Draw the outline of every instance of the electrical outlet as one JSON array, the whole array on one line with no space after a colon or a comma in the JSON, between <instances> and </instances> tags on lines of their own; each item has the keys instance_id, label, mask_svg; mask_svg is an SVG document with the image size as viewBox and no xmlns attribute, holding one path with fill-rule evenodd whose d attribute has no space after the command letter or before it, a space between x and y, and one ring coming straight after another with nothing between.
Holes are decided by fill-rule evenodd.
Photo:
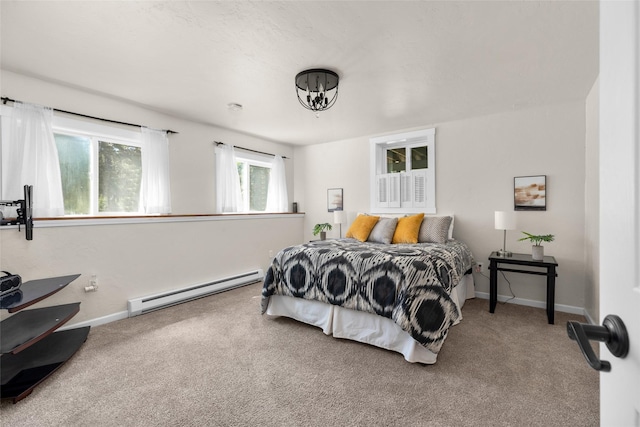
<instances>
[{"instance_id":1,"label":"electrical outlet","mask_svg":"<svg viewBox=\"0 0 640 427\"><path fill-rule=\"evenodd\" d=\"M85 292L96 292L98 289L98 282L97 275L92 275L88 285L84 287Z\"/></svg>"},{"instance_id":2,"label":"electrical outlet","mask_svg":"<svg viewBox=\"0 0 640 427\"><path fill-rule=\"evenodd\" d=\"M274 252L273 250L269 250L268 253L269 260L270 258L271 260L274 256Z\"/></svg>"},{"instance_id":3,"label":"electrical outlet","mask_svg":"<svg viewBox=\"0 0 640 427\"><path fill-rule=\"evenodd\" d=\"M475 270L477 273L481 273L484 272L484 264L482 263L477 263L476 266Z\"/></svg>"}]
</instances>

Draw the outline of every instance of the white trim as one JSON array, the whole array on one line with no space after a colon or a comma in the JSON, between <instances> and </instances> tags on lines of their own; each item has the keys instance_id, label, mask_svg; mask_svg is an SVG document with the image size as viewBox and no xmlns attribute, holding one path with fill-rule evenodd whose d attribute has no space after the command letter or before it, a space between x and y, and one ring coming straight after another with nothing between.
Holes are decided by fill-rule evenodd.
<instances>
[{"instance_id":1,"label":"white trim","mask_svg":"<svg viewBox=\"0 0 640 427\"><path fill-rule=\"evenodd\" d=\"M526 306L545 309L546 311L546 301L539 301L520 298L513 298L509 295L498 295L497 298L499 302L506 302ZM584 315L586 310L582 307L571 306L562 304L555 304L553 310L573 314ZM490 295L489 293L476 291L475 296L482 299L489 299Z\"/></svg>"},{"instance_id":2,"label":"white trim","mask_svg":"<svg viewBox=\"0 0 640 427\"><path fill-rule=\"evenodd\" d=\"M128 130L113 126L105 125L66 117L54 116L53 121L53 130L62 133L82 134L86 136L91 136L119 141L125 141L131 145L140 146L141 142L141 131L139 127L137 131Z\"/></svg>"},{"instance_id":3,"label":"white trim","mask_svg":"<svg viewBox=\"0 0 640 427\"><path fill-rule=\"evenodd\" d=\"M427 137L431 136L435 136L435 128L431 128L427 129L408 132L377 137L371 138L370 141L374 144L383 144L401 143L404 145L411 139Z\"/></svg>"},{"instance_id":4,"label":"white trim","mask_svg":"<svg viewBox=\"0 0 640 427\"><path fill-rule=\"evenodd\" d=\"M272 160L274 156L265 154L242 151L244 150L239 149L235 152L236 160L245 161L256 165L272 168Z\"/></svg>"},{"instance_id":5,"label":"white trim","mask_svg":"<svg viewBox=\"0 0 640 427\"><path fill-rule=\"evenodd\" d=\"M128 318L130 317L128 311L120 311L112 314L89 320L64 326L59 329L60 331L88 326L92 326L93 327ZM573 314L583 315L586 317L590 324L595 324L584 308L566 305L556 304L554 309L557 311ZM546 309L546 302L530 300L520 298L516 298L509 301L508 303L539 308ZM489 294L485 292L479 292L475 291L475 297L489 300ZM498 295L498 301L503 302L511 298L510 296Z\"/></svg>"},{"instance_id":6,"label":"white trim","mask_svg":"<svg viewBox=\"0 0 640 427\"><path fill-rule=\"evenodd\" d=\"M61 331L71 329L79 328L89 326L93 327L98 326L120 320L124 319L129 318L128 311L122 311L115 313L111 314L97 318L64 326L57 330Z\"/></svg>"},{"instance_id":7,"label":"white trim","mask_svg":"<svg viewBox=\"0 0 640 427\"><path fill-rule=\"evenodd\" d=\"M121 218L70 219L50 220L34 220L34 228L48 228L74 226L113 225L122 224L147 224L158 223L181 222L219 221L238 220L258 220L278 218L304 218L304 213L290 214L292 213L283 213L263 214L255 215L238 213L240 214L207 215L197 216L182 216L178 215L172 216L155 216L143 217ZM17 229L18 225L2 226L0 230L11 229Z\"/></svg>"}]
</instances>

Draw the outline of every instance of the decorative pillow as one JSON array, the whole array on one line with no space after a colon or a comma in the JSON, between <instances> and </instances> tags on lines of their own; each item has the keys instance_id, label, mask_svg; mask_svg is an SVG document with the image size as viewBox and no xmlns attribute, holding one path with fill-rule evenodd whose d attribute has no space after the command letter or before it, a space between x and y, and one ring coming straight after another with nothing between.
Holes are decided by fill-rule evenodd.
<instances>
[{"instance_id":1,"label":"decorative pillow","mask_svg":"<svg viewBox=\"0 0 640 427\"><path fill-rule=\"evenodd\" d=\"M452 220L452 217L448 216L425 216L422 222L419 233L418 240L421 243L446 243L449 237L449 231Z\"/></svg>"},{"instance_id":2,"label":"decorative pillow","mask_svg":"<svg viewBox=\"0 0 640 427\"><path fill-rule=\"evenodd\" d=\"M367 241L372 242L379 243L390 244L392 240L398 222L398 218L379 217L380 218L371 231L368 237Z\"/></svg>"},{"instance_id":3,"label":"decorative pillow","mask_svg":"<svg viewBox=\"0 0 640 427\"><path fill-rule=\"evenodd\" d=\"M424 217L423 213L414 215L400 218L399 217L397 226L392 239L392 243L418 243L418 238L420 227Z\"/></svg>"},{"instance_id":4,"label":"decorative pillow","mask_svg":"<svg viewBox=\"0 0 640 427\"><path fill-rule=\"evenodd\" d=\"M362 242L366 241L371 231L379 220L379 216L362 215L358 215L351 225L345 236L348 238L354 238Z\"/></svg>"}]
</instances>

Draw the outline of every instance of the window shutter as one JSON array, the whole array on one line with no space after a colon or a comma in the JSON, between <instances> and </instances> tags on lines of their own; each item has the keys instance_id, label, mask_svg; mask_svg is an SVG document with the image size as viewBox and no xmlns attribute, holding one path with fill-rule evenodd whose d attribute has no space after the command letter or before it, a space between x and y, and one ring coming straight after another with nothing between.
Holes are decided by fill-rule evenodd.
<instances>
[{"instance_id":1,"label":"window shutter","mask_svg":"<svg viewBox=\"0 0 640 427\"><path fill-rule=\"evenodd\" d=\"M412 193L413 199L413 207L426 207L427 198L426 194L427 176L426 170L416 170L412 172L412 177L413 189Z\"/></svg>"},{"instance_id":2,"label":"window shutter","mask_svg":"<svg viewBox=\"0 0 640 427\"><path fill-rule=\"evenodd\" d=\"M407 172L405 173L401 173L401 207L406 208L413 207L413 181L412 172Z\"/></svg>"},{"instance_id":3,"label":"window shutter","mask_svg":"<svg viewBox=\"0 0 640 427\"><path fill-rule=\"evenodd\" d=\"M392 174L387 174L388 178L388 189L389 187L388 195L389 207L401 207L400 197L401 195L401 178L399 173Z\"/></svg>"},{"instance_id":4,"label":"window shutter","mask_svg":"<svg viewBox=\"0 0 640 427\"><path fill-rule=\"evenodd\" d=\"M376 176L376 203L377 207L389 207L388 198L388 177L385 173L385 175L380 175Z\"/></svg>"}]
</instances>

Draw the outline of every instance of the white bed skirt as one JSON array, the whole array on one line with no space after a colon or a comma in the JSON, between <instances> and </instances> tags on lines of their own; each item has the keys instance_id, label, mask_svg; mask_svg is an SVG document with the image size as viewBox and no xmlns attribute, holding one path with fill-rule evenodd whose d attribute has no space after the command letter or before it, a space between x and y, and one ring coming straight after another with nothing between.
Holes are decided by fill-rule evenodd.
<instances>
[{"instance_id":1,"label":"white bed skirt","mask_svg":"<svg viewBox=\"0 0 640 427\"><path fill-rule=\"evenodd\" d=\"M437 358L436 354L422 346L390 319L374 314L347 309L337 306L316 301L286 296L271 295L266 314L272 316L285 316L321 328L325 334L356 341L401 353L408 362L428 364L434 364ZM462 319L461 309L466 299L475 297L475 288L472 274L466 274L453 290L451 296L458 309L460 315L455 325Z\"/></svg>"}]
</instances>

